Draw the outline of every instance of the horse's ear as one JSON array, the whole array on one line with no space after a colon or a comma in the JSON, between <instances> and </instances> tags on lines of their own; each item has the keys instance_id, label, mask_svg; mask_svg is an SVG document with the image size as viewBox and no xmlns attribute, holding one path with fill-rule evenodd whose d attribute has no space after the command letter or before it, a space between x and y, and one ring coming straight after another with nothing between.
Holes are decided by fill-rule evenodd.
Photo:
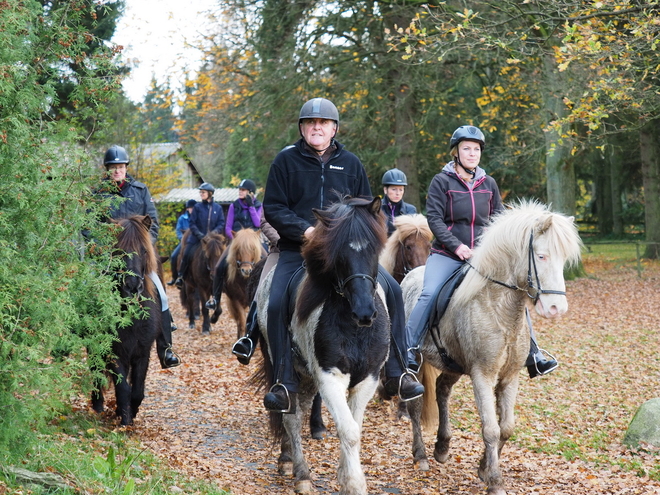
<instances>
[{"instance_id":1,"label":"horse's ear","mask_svg":"<svg viewBox=\"0 0 660 495\"><path fill-rule=\"evenodd\" d=\"M376 215L380 212L381 208L382 201L380 196L376 196L373 200L370 205L371 212L375 215Z\"/></svg>"},{"instance_id":2,"label":"horse's ear","mask_svg":"<svg viewBox=\"0 0 660 495\"><path fill-rule=\"evenodd\" d=\"M231 230L232 237L235 237L236 236L236 232L233 230Z\"/></svg>"},{"instance_id":3,"label":"horse's ear","mask_svg":"<svg viewBox=\"0 0 660 495\"><path fill-rule=\"evenodd\" d=\"M151 227L152 223L152 220L150 216L148 215L147 215L142 218L142 224L146 227L147 231L149 231Z\"/></svg>"},{"instance_id":4,"label":"horse's ear","mask_svg":"<svg viewBox=\"0 0 660 495\"><path fill-rule=\"evenodd\" d=\"M329 216L327 212L323 210L315 208L312 209L313 213L319 222L323 224L326 228L330 225Z\"/></svg>"},{"instance_id":5,"label":"horse's ear","mask_svg":"<svg viewBox=\"0 0 660 495\"><path fill-rule=\"evenodd\" d=\"M537 234L540 235L544 234L551 226L553 221L552 215L548 215L548 216L540 221L537 227Z\"/></svg>"}]
</instances>

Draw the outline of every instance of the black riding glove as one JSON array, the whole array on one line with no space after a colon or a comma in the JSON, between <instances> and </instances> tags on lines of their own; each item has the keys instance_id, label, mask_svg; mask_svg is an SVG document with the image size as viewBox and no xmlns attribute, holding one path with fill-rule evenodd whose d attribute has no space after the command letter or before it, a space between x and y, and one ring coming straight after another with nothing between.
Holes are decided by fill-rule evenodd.
<instances>
[{"instance_id":1,"label":"black riding glove","mask_svg":"<svg viewBox=\"0 0 660 495\"><path fill-rule=\"evenodd\" d=\"M245 198L244 200L247 206L250 207L254 206L253 200L252 198L248 193Z\"/></svg>"}]
</instances>

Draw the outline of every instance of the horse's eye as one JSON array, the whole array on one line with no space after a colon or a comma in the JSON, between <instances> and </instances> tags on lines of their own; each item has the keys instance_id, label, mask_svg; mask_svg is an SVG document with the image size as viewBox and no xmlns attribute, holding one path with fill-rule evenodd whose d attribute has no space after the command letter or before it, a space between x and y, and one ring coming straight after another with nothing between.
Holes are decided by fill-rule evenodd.
<instances>
[{"instance_id":1,"label":"horse's eye","mask_svg":"<svg viewBox=\"0 0 660 495\"><path fill-rule=\"evenodd\" d=\"M537 256L540 261L543 261L547 259L546 255L542 254L538 254Z\"/></svg>"}]
</instances>

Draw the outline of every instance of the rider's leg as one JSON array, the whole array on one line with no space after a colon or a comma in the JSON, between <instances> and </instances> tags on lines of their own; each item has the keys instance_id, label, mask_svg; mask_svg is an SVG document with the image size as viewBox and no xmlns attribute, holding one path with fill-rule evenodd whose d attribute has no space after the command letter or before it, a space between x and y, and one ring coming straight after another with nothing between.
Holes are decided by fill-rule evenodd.
<instances>
[{"instance_id":1,"label":"rider's leg","mask_svg":"<svg viewBox=\"0 0 660 495\"><path fill-rule=\"evenodd\" d=\"M538 346L531 322L528 309L526 307L525 311L530 332L530 351L527 359L525 365L527 368L530 378L544 375L553 371L558 367L558 363L554 357L548 354L551 359L547 359L543 351Z\"/></svg>"},{"instance_id":2,"label":"rider's leg","mask_svg":"<svg viewBox=\"0 0 660 495\"><path fill-rule=\"evenodd\" d=\"M423 288L416 304L411 313L406 326L406 331L410 345L408 352L408 362L414 362L417 366L416 356L425 335L429 318L433 308L434 296L437 291L464 262L439 254L432 253L427 260L423 283Z\"/></svg>"},{"instance_id":3,"label":"rider's leg","mask_svg":"<svg viewBox=\"0 0 660 495\"><path fill-rule=\"evenodd\" d=\"M156 287L159 295L161 315L161 330L156 337L156 344L157 352L162 368L169 368L179 366L181 363L179 356L172 350L172 318L169 309L168 300L166 292L158 275L155 271L147 275Z\"/></svg>"},{"instance_id":4,"label":"rider's leg","mask_svg":"<svg viewBox=\"0 0 660 495\"><path fill-rule=\"evenodd\" d=\"M225 249L221 256L221 257L215 268L213 278L213 282L212 297L204 304L208 309L213 310L220 306L220 302L225 280L227 273L227 257L228 249Z\"/></svg>"},{"instance_id":5,"label":"rider's leg","mask_svg":"<svg viewBox=\"0 0 660 495\"><path fill-rule=\"evenodd\" d=\"M172 277L170 281L166 284L170 286L173 285L178 277L178 269L177 267L178 259L181 249L181 243L179 243L171 254L170 257L170 261Z\"/></svg>"},{"instance_id":6,"label":"rider's leg","mask_svg":"<svg viewBox=\"0 0 660 495\"><path fill-rule=\"evenodd\" d=\"M390 396L398 395L402 401L412 400L424 394L424 386L418 382L415 376L410 370L406 358L406 350L409 348L405 328L405 315L402 295L400 286L388 272L379 266L379 276L386 280L384 286L386 297L386 303L388 308L391 324L390 354L385 365L385 372L386 376L385 389Z\"/></svg>"},{"instance_id":7,"label":"rider's leg","mask_svg":"<svg viewBox=\"0 0 660 495\"><path fill-rule=\"evenodd\" d=\"M183 280L187 273L191 258L193 252L197 246L197 243L193 242L192 239L189 239L185 247L181 261L178 277L175 282L177 287L182 288L183 286Z\"/></svg>"},{"instance_id":8,"label":"rider's leg","mask_svg":"<svg viewBox=\"0 0 660 495\"><path fill-rule=\"evenodd\" d=\"M260 334L260 330L258 325L256 296L251 303L246 320L246 334L237 341L232 348L232 353L237 356L240 363L245 365L249 364L252 355L255 349ZM258 285L259 287L264 279L276 264L279 256L279 251L269 253L261 273Z\"/></svg>"},{"instance_id":9,"label":"rider's leg","mask_svg":"<svg viewBox=\"0 0 660 495\"><path fill-rule=\"evenodd\" d=\"M287 287L292 275L302 264L302 257L299 251L282 251L273 275L268 308L267 328L269 345L274 374L274 384L264 398L264 405L269 411L291 413L295 412L295 399L294 395L298 389L299 380L293 366L293 359L290 334L288 330L288 322L283 321L288 309Z\"/></svg>"}]
</instances>

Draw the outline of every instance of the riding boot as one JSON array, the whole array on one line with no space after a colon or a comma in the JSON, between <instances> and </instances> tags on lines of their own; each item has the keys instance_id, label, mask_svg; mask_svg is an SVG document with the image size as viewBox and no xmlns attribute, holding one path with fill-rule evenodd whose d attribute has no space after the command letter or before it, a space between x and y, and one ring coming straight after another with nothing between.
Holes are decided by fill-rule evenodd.
<instances>
[{"instance_id":1,"label":"riding boot","mask_svg":"<svg viewBox=\"0 0 660 495\"><path fill-rule=\"evenodd\" d=\"M156 341L157 353L161 364L161 368L165 369L175 367L180 365L181 361L178 355L172 350L171 315L169 309L162 312L161 331L157 336Z\"/></svg>"},{"instance_id":2,"label":"riding boot","mask_svg":"<svg viewBox=\"0 0 660 495\"><path fill-rule=\"evenodd\" d=\"M237 356L239 362L244 365L248 365L256 347L256 344L260 334L260 330L258 324L257 305L256 300L253 300L250 306L246 321L246 334L235 343L232 348L232 353Z\"/></svg>"},{"instance_id":3,"label":"riding boot","mask_svg":"<svg viewBox=\"0 0 660 495\"><path fill-rule=\"evenodd\" d=\"M220 302L227 270L227 263L226 257L221 259L216 268L213 278L213 285L212 296L204 305L210 310L214 310L218 307L220 307Z\"/></svg>"},{"instance_id":4,"label":"riding boot","mask_svg":"<svg viewBox=\"0 0 660 495\"><path fill-rule=\"evenodd\" d=\"M530 351L527 359L525 365L527 368L530 378L547 374L553 371L558 367L558 363L554 357L546 351L538 347L533 329L531 323L528 310L526 310L530 332ZM546 353L550 359L546 359Z\"/></svg>"}]
</instances>

